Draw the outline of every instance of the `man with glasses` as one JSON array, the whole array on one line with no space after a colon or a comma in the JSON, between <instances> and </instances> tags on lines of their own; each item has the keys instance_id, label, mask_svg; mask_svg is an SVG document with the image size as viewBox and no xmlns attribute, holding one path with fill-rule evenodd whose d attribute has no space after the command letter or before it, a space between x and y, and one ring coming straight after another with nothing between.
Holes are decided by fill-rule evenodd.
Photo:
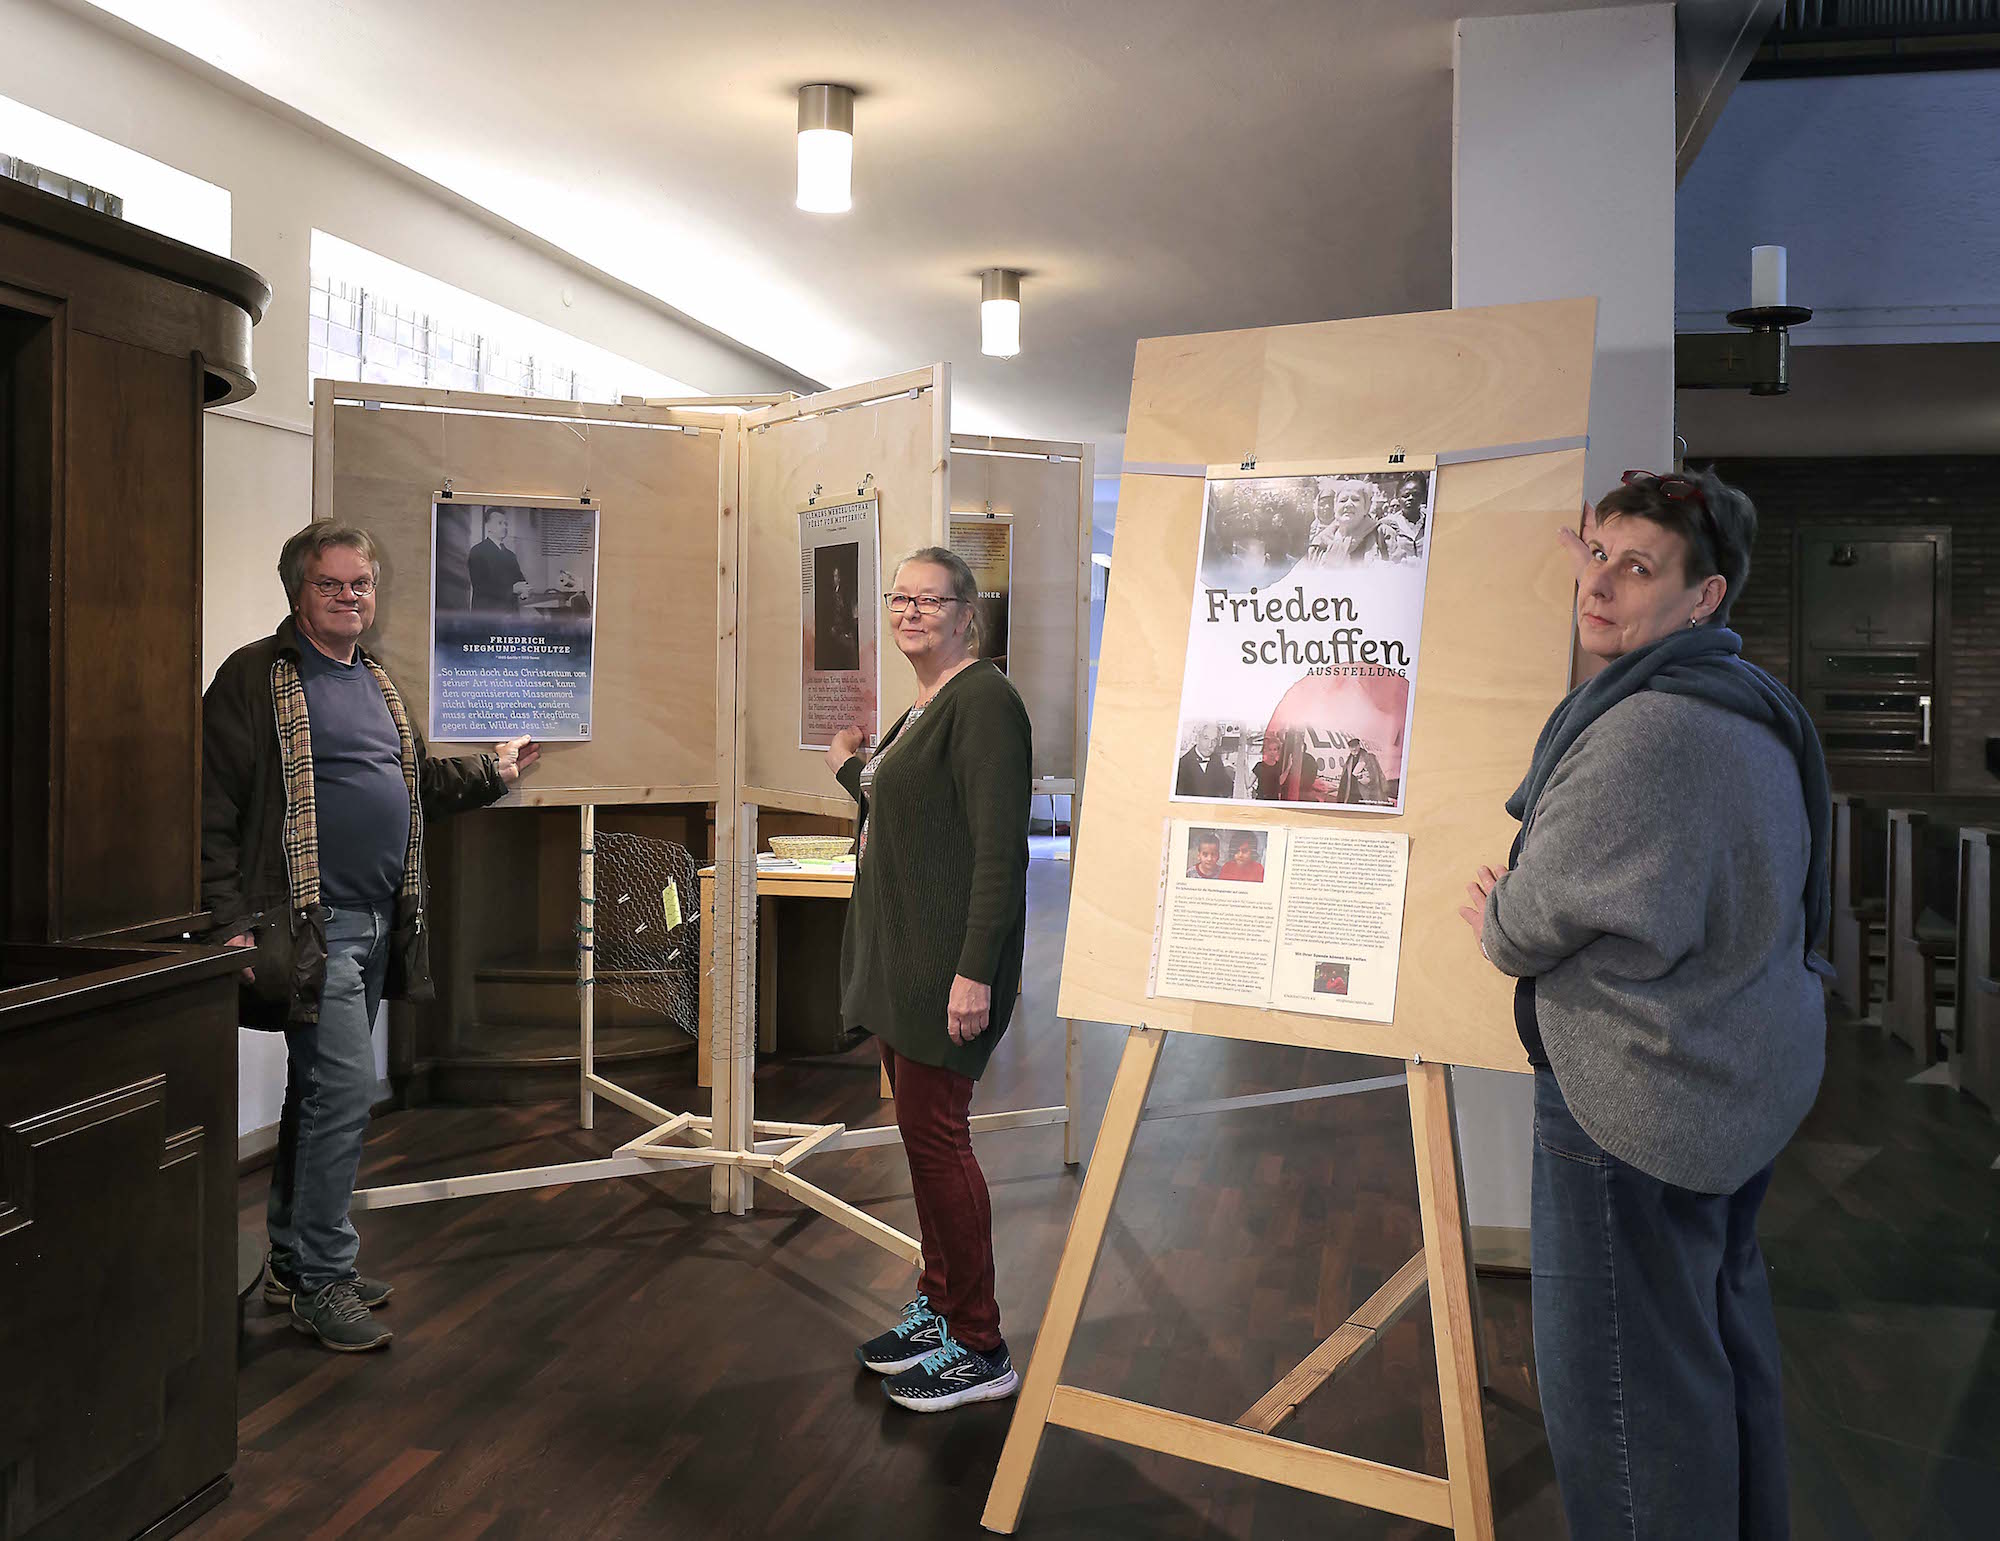
<instances>
[{"instance_id":1,"label":"man with glasses","mask_svg":"<svg viewBox=\"0 0 2000 1541\"><path fill-rule=\"evenodd\" d=\"M277 566L293 610L273 636L239 649L222 664L204 697L202 888L215 939L255 951L240 992L243 1024L286 1032L289 1070L267 1214L272 1249L265 1299L289 1307L295 1328L340 1351L383 1347L392 1337L370 1317L391 1289L356 1272L359 1241L348 1215L375 1084L372 1023L383 996L424 998L432 994L425 915L424 821L488 804L504 795L540 753L525 736L475 758L432 758L383 665L359 644L375 617L380 553L367 531L316 521L287 540Z\"/></svg>"}]
</instances>

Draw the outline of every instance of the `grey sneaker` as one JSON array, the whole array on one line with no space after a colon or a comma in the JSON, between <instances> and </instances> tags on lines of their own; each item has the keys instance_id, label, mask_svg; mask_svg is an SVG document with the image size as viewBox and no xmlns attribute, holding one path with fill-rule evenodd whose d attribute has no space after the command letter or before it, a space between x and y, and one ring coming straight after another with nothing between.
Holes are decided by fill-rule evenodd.
<instances>
[{"instance_id":1,"label":"grey sneaker","mask_svg":"<svg viewBox=\"0 0 2000 1541\"><path fill-rule=\"evenodd\" d=\"M283 1273L273 1264L267 1264L263 1288L263 1299L270 1305L284 1307L290 1304L297 1290L296 1280ZM383 1306L394 1293L394 1287L386 1282L359 1277L347 1281L354 1285L361 1303L371 1310Z\"/></svg>"},{"instance_id":2,"label":"grey sneaker","mask_svg":"<svg viewBox=\"0 0 2000 1541\"><path fill-rule=\"evenodd\" d=\"M294 1294L289 1308L295 1330L315 1337L327 1348L343 1352L360 1352L388 1345L393 1332L376 1326L353 1281L343 1280L327 1285L309 1297L302 1293Z\"/></svg>"}]
</instances>

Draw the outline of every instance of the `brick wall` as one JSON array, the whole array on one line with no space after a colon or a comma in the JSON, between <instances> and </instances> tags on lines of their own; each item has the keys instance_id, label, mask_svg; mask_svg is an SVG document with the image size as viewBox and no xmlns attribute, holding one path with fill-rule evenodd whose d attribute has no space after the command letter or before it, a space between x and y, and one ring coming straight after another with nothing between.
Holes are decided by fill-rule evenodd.
<instances>
[{"instance_id":1,"label":"brick wall","mask_svg":"<svg viewBox=\"0 0 2000 1541\"><path fill-rule=\"evenodd\" d=\"M1714 462L1719 474L1751 495L1759 512L1759 531L1748 584L1732 613L1732 623L1745 639L1745 654L1791 684L1791 622L1794 533L1815 524L1943 527L1951 531L1950 698L1942 704L1951 742L1940 791L1965 794L2000 792L2000 782L1984 767L1984 739L2000 733L2000 456L1939 456L1918 458L1772 459L1725 457Z\"/></svg>"}]
</instances>

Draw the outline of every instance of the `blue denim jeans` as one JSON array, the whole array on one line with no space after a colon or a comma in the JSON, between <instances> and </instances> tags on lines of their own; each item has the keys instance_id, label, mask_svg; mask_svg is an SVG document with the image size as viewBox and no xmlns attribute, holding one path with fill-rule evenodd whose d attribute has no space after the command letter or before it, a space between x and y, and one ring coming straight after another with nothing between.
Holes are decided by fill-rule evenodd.
<instances>
[{"instance_id":1,"label":"blue denim jeans","mask_svg":"<svg viewBox=\"0 0 2000 1541\"><path fill-rule=\"evenodd\" d=\"M348 1216L376 1082L372 1026L383 992L394 919L393 901L366 908L330 908L327 913L327 968L317 1024L287 1028L288 1075L267 1212L273 1269L307 1294L339 1279L355 1278L359 1240Z\"/></svg>"},{"instance_id":2,"label":"blue denim jeans","mask_svg":"<svg viewBox=\"0 0 2000 1541\"><path fill-rule=\"evenodd\" d=\"M1768 1167L1732 1195L1709 1195L1659 1182L1605 1152L1577 1125L1551 1072L1536 1071L1531 1227L1534 1337L1542 1410L1572 1541L1769 1541L1789 1535L1778 1337L1755 1218L1772 1175Z\"/></svg>"}]
</instances>

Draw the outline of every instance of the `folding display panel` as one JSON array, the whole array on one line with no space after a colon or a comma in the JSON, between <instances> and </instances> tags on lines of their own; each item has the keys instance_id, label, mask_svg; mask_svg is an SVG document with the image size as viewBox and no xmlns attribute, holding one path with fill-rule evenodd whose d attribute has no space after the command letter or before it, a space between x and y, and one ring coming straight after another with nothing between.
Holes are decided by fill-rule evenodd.
<instances>
[{"instance_id":1,"label":"folding display panel","mask_svg":"<svg viewBox=\"0 0 2000 1541\"><path fill-rule=\"evenodd\" d=\"M546 744L542 762L511 801L526 805L713 802L718 789L716 732L717 504L725 448L733 458L735 422L723 416L605 406L550 415L568 403L522 403L523 415L443 407L451 394L321 382L315 406L315 517L334 517L369 530L384 547L382 585L372 643L399 686L415 724L430 720L432 501L447 487L460 499L576 499L586 494L599 511L593 735L588 742ZM460 395L473 408L506 399Z\"/></svg>"}]
</instances>

